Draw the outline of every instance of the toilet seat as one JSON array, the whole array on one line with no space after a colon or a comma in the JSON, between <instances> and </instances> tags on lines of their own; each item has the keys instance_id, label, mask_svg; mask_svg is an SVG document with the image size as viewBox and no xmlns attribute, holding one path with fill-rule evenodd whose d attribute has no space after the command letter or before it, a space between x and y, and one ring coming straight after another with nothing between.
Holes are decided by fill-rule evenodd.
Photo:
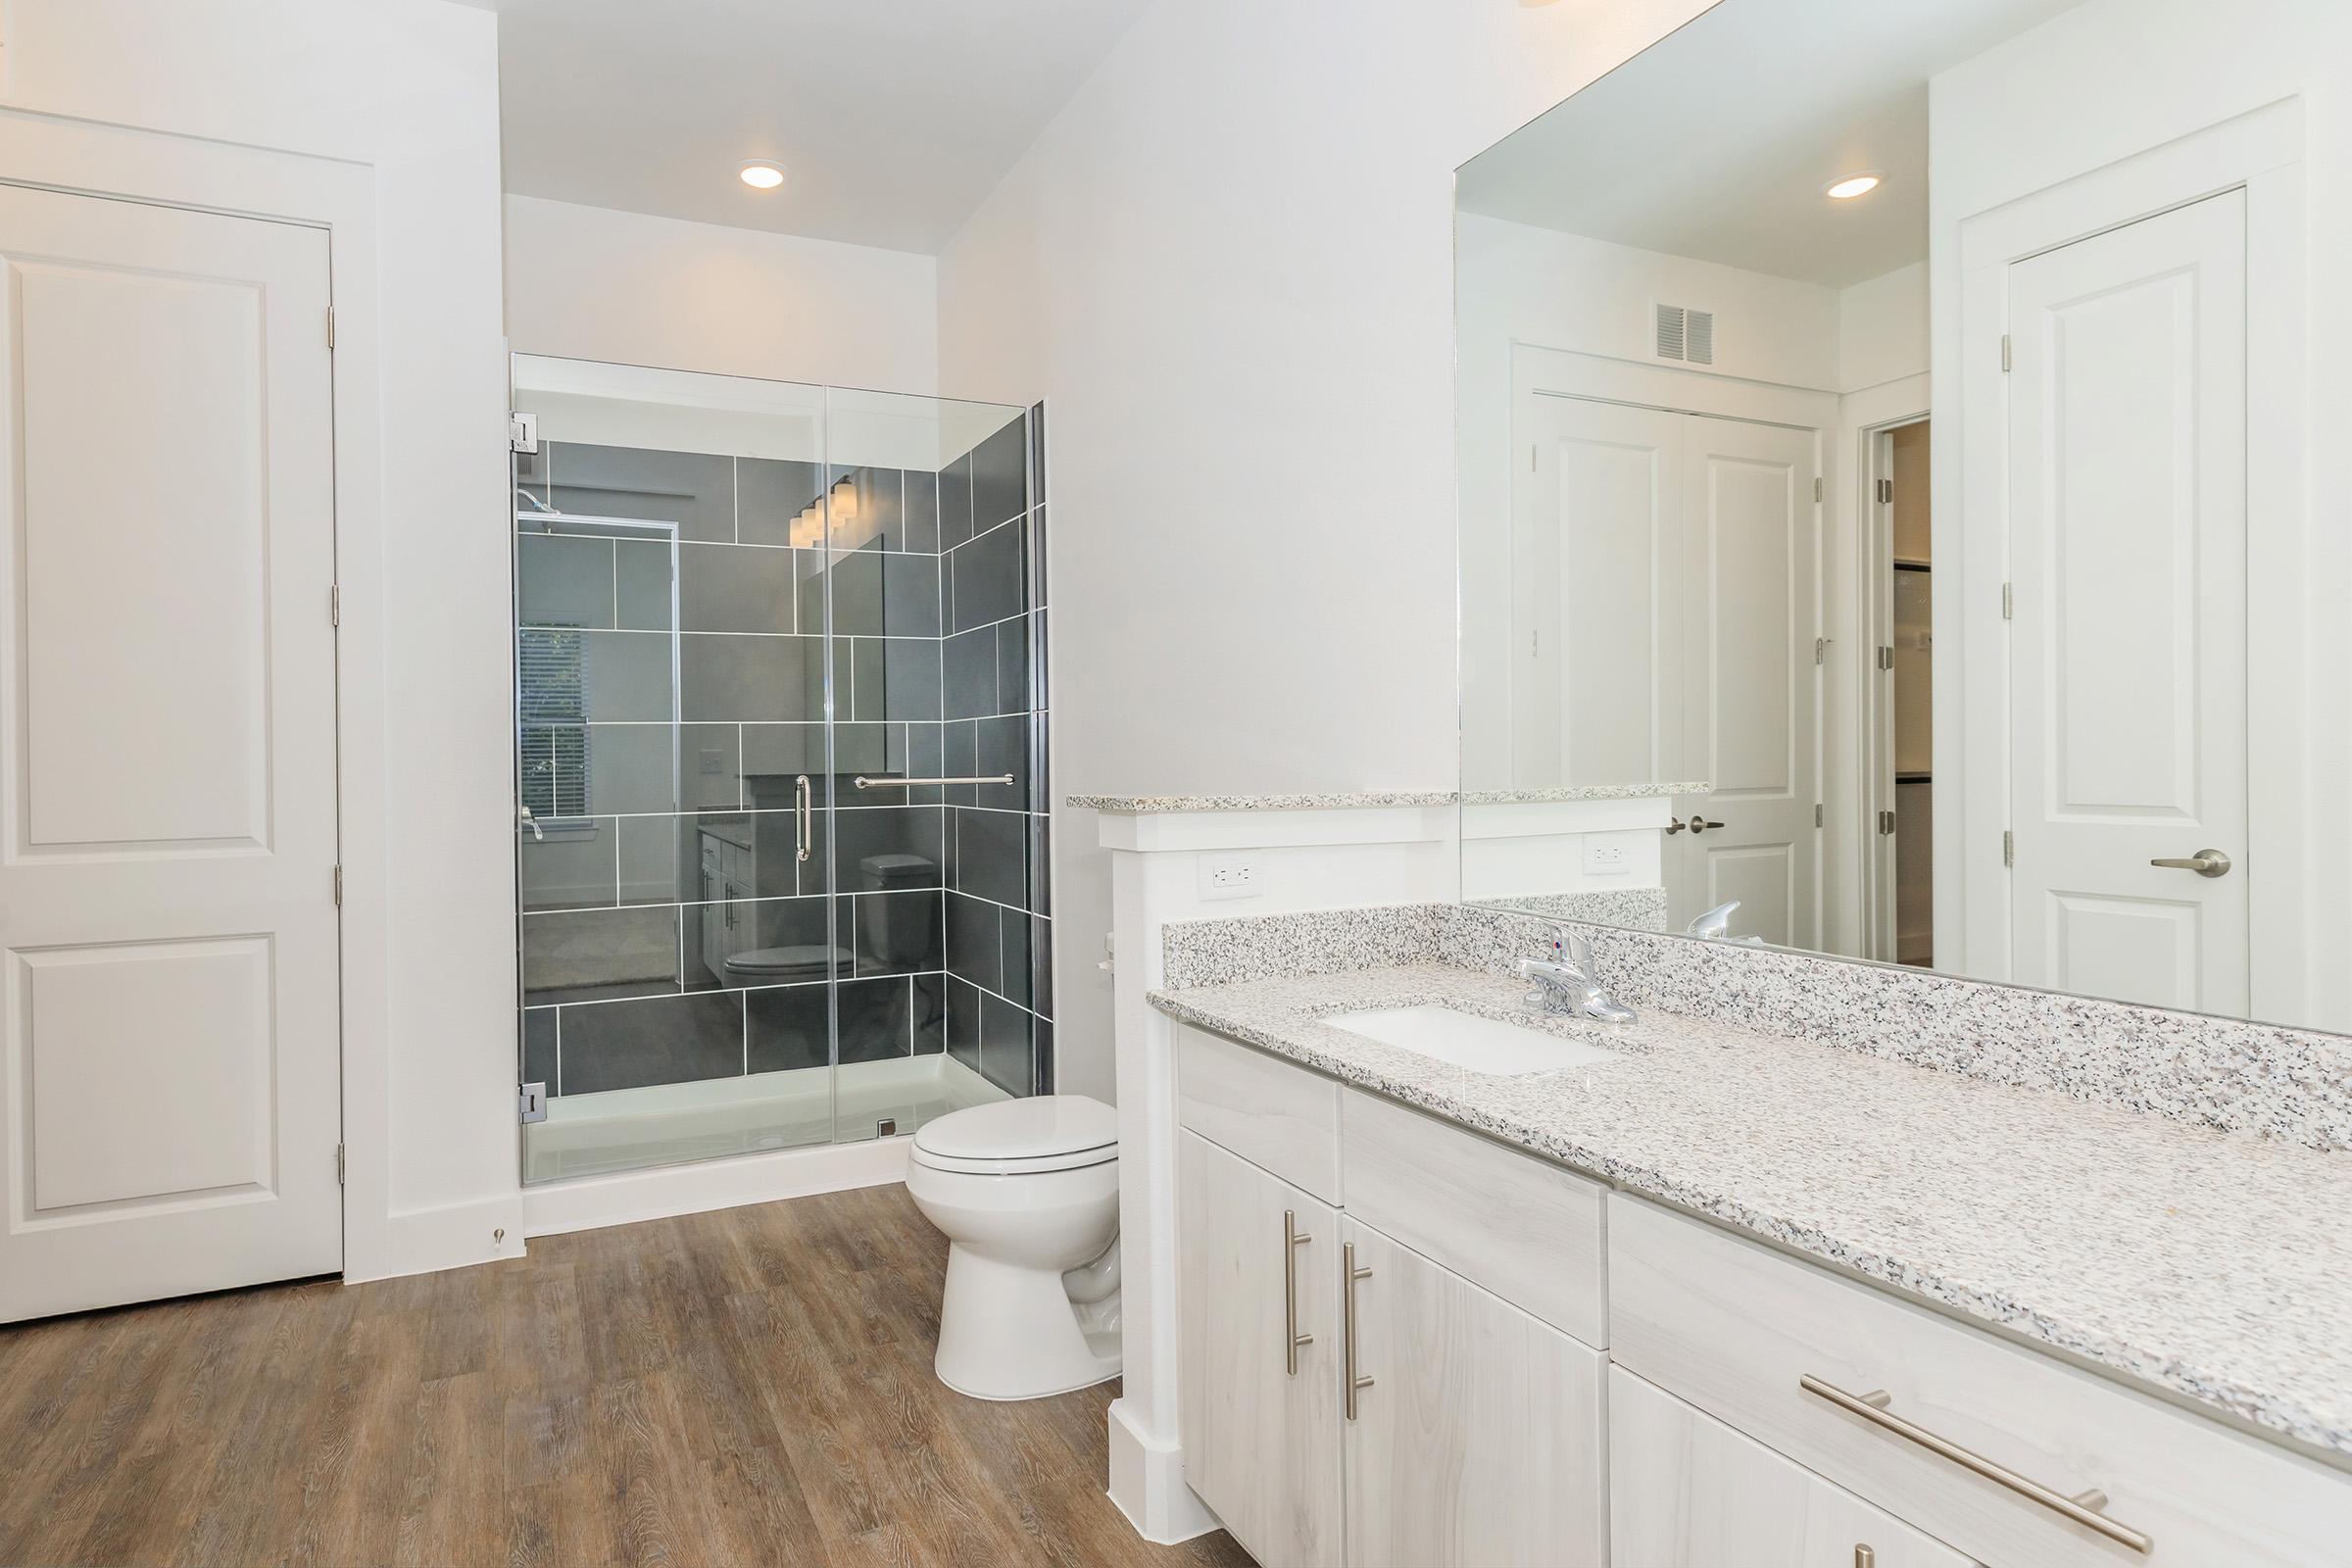
<instances>
[{"instance_id":1,"label":"toilet seat","mask_svg":"<svg viewBox=\"0 0 2352 1568\"><path fill-rule=\"evenodd\" d=\"M934 1170L1002 1175L1031 1174L1084 1168L1113 1161L1117 1158L1115 1111L1109 1105L1083 1096L1041 1096L971 1107L937 1119L915 1132L910 1156L913 1162Z\"/></svg>"},{"instance_id":2,"label":"toilet seat","mask_svg":"<svg viewBox=\"0 0 2352 1568\"><path fill-rule=\"evenodd\" d=\"M854 956L840 950L811 944L746 951L723 959L723 967L732 974L764 978L791 979L825 978L834 973L848 974Z\"/></svg>"}]
</instances>

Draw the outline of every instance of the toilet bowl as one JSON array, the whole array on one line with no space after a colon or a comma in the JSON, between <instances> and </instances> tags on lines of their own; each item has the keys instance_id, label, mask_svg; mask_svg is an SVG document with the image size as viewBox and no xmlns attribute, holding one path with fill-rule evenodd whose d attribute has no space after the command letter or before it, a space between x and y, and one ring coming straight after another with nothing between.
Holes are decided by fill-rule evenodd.
<instances>
[{"instance_id":1,"label":"toilet bowl","mask_svg":"<svg viewBox=\"0 0 2352 1568\"><path fill-rule=\"evenodd\" d=\"M913 1138L906 1186L916 1205L951 1241L935 1368L944 1384L967 1396L999 1401L1033 1398L1084 1388L1118 1375L1121 1365L1116 1129L1113 1108L1084 1096L1049 1096L1004 1102L957 1111L926 1124Z\"/></svg>"}]
</instances>

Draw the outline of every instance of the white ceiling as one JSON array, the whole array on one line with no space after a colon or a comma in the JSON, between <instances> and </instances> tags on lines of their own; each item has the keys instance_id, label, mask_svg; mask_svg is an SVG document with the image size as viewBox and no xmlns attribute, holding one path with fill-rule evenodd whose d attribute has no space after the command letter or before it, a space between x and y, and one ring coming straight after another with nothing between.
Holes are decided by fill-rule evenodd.
<instances>
[{"instance_id":1,"label":"white ceiling","mask_svg":"<svg viewBox=\"0 0 2352 1568\"><path fill-rule=\"evenodd\" d=\"M925 253L939 250L1102 59L1147 0L463 0L499 14L505 175L509 191L593 205ZM738 179L739 165L755 157L778 162L788 176L780 190L756 193Z\"/></svg>"},{"instance_id":2,"label":"white ceiling","mask_svg":"<svg viewBox=\"0 0 2352 1568\"><path fill-rule=\"evenodd\" d=\"M1720 5L1463 167L1458 189L1462 210L1837 288L1875 277L1925 257L1928 218L1928 77L2075 5L2073 0L1726 0ZM1884 172L1886 183L1863 198L1838 203L1821 194L1828 183L1859 170Z\"/></svg>"}]
</instances>

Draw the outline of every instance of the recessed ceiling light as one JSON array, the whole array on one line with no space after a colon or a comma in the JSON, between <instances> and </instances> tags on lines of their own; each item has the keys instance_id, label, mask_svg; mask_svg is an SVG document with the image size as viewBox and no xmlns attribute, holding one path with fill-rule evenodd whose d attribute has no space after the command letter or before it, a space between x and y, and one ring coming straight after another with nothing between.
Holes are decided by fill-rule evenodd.
<instances>
[{"instance_id":1,"label":"recessed ceiling light","mask_svg":"<svg viewBox=\"0 0 2352 1568\"><path fill-rule=\"evenodd\" d=\"M770 162L760 160L754 160L744 163L740 172L740 178L748 185L760 190L774 189L784 182L785 174L780 167Z\"/></svg>"},{"instance_id":2,"label":"recessed ceiling light","mask_svg":"<svg viewBox=\"0 0 2352 1568\"><path fill-rule=\"evenodd\" d=\"M1882 176L1874 172L1863 172L1844 177L1827 186L1824 192L1829 198L1839 200L1850 200L1864 195L1878 187L1882 182Z\"/></svg>"}]
</instances>

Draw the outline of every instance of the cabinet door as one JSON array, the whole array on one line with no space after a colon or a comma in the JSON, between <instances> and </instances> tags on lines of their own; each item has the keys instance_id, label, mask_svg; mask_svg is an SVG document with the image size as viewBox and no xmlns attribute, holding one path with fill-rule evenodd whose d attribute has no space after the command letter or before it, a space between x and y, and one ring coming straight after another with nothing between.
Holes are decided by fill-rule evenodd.
<instances>
[{"instance_id":1,"label":"cabinet door","mask_svg":"<svg viewBox=\"0 0 2352 1568\"><path fill-rule=\"evenodd\" d=\"M1363 1276L1351 1282L1355 1372L1372 1382L1357 1390L1354 1416L1346 1426L1348 1550L1349 1568L1597 1568L1605 1561L1604 1438L1599 1407L1606 1357L1358 1221L1346 1220L1341 1230Z\"/></svg>"},{"instance_id":2,"label":"cabinet door","mask_svg":"<svg viewBox=\"0 0 2352 1568\"><path fill-rule=\"evenodd\" d=\"M1341 1243L1338 1211L1189 1131L1179 1131L1178 1167L1180 1407L1186 1480L1263 1568L1327 1568L1340 1561L1341 1512L1338 1279ZM1290 1356L1293 1320L1298 1334L1312 1336Z\"/></svg>"},{"instance_id":3,"label":"cabinet door","mask_svg":"<svg viewBox=\"0 0 2352 1568\"><path fill-rule=\"evenodd\" d=\"M1968 1568L1970 1559L1620 1367L1609 1370L1611 1532L1614 1561L1622 1568L1711 1568L1735 1561L1748 1568Z\"/></svg>"}]
</instances>

